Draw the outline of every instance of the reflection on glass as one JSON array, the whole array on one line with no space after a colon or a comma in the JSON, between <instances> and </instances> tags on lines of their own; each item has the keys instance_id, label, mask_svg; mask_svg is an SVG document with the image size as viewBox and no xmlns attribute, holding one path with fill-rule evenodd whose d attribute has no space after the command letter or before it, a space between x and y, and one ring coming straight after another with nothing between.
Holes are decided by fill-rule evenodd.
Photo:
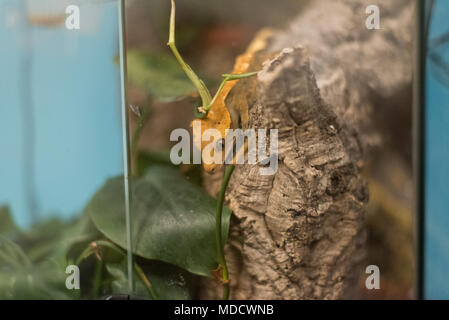
<instances>
[{"instance_id":1,"label":"reflection on glass","mask_svg":"<svg viewBox=\"0 0 449 320\"><path fill-rule=\"evenodd\" d=\"M95 240L90 232L89 221L83 218L83 211L92 196L111 178L124 175L121 113L120 72L116 57L119 55L117 1L1 0L0 5L0 71L0 165L0 298L79 298L79 291L66 289L66 269L68 256L69 248L78 256L91 240ZM75 3L80 9L80 30L66 28L67 6ZM74 243L80 243L78 248L71 248Z\"/></svg>"},{"instance_id":2,"label":"reflection on glass","mask_svg":"<svg viewBox=\"0 0 449 320\"><path fill-rule=\"evenodd\" d=\"M0 133L1 158L0 175L0 202L8 205L16 221L22 226L28 226L33 222L51 216L69 218L80 212L92 195L108 178L122 173L121 117L120 108L119 70L113 59L118 54L116 4L86 5L81 16L82 29L78 30L67 30L65 26L65 5L59 1L39 1L39 7L32 1L3 1L0 8L3 24L0 29L0 37L7 46L2 46L0 63L2 71Z\"/></svg>"}]
</instances>

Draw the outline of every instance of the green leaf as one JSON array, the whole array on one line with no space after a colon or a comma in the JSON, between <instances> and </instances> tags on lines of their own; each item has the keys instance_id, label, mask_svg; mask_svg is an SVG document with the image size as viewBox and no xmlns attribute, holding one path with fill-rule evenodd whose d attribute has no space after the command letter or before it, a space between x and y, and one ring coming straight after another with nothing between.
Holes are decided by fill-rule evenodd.
<instances>
[{"instance_id":1,"label":"green leaf","mask_svg":"<svg viewBox=\"0 0 449 320\"><path fill-rule=\"evenodd\" d=\"M148 279L153 287L158 299L163 300L183 300L192 299L193 292L193 288L195 285L196 280L195 276L176 266L162 262L153 260L147 261L147 264L141 264L141 266Z\"/></svg>"},{"instance_id":2,"label":"green leaf","mask_svg":"<svg viewBox=\"0 0 449 320\"><path fill-rule=\"evenodd\" d=\"M31 265L30 261L22 249L15 243L3 237L0 237L0 265L1 269L8 268L19 268L26 267Z\"/></svg>"},{"instance_id":3,"label":"green leaf","mask_svg":"<svg viewBox=\"0 0 449 320\"><path fill-rule=\"evenodd\" d=\"M107 263L106 268L109 274L113 280L111 283L111 294L124 294L128 293L129 289L128 284L127 270L126 263ZM140 280L136 274L134 279L137 279L135 287L135 295L140 298L151 299L151 297L148 292L145 286Z\"/></svg>"},{"instance_id":4,"label":"green leaf","mask_svg":"<svg viewBox=\"0 0 449 320\"><path fill-rule=\"evenodd\" d=\"M150 166L165 166L176 167L170 160L170 150L156 151L148 149L144 150L139 150L136 157L136 175L139 177L143 176ZM185 178L199 186L203 185L202 184L202 166L198 164L184 164L180 166Z\"/></svg>"},{"instance_id":5,"label":"green leaf","mask_svg":"<svg viewBox=\"0 0 449 320\"><path fill-rule=\"evenodd\" d=\"M76 218L69 222L63 222L57 219L47 220L33 226L32 229L22 234L21 238L16 240L25 250L32 262L36 262L50 258L55 259L62 264L66 262L68 254L74 245L79 244L87 244L92 240L99 237L98 230L94 227L89 216L85 215Z\"/></svg>"},{"instance_id":6,"label":"green leaf","mask_svg":"<svg viewBox=\"0 0 449 320\"><path fill-rule=\"evenodd\" d=\"M65 286L66 275L65 270L71 258L69 256L70 252L75 245L81 245L86 246L92 238L97 238L99 234L88 215L82 216L68 222L63 222L57 219L53 219L39 222L26 231L22 231L15 225L7 208L3 206L0 210L0 299L69 299L78 298L79 291L73 290L68 290Z\"/></svg>"},{"instance_id":7,"label":"green leaf","mask_svg":"<svg viewBox=\"0 0 449 320\"><path fill-rule=\"evenodd\" d=\"M19 245L5 238L0 237L0 299L66 299L75 298L74 292L69 291L65 286L65 280L66 276L64 272L65 269L50 260L46 260L38 264L33 264Z\"/></svg>"},{"instance_id":8,"label":"green leaf","mask_svg":"<svg viewBox=\"0 0 449 320\"><path fill-rule=\"evenodd\" d=\"M158 261L140 259L139 264L157 296L157 299L166 300L185 300L192 299L192 294L195 276L175 266ZM122 294L128 292L128 285L126 261L124 260L119 263L106 263L107 272L113 277L112 286L112 293L117 294ZM152 299L146 287L143 283L138 274L134 271L134 279L136 279L136 286L135 293L137 297L143 298Z\"/></svg>"},{"instance_id":9,"label":"green leaf","mask_svg":"<svg viewBox=\"0 0 449 320\"><path fill-rule=\"evenodd\" d=\"M163 165L174 166L170 160L170 151L159 151L151 150L145 149L147 150L139 150L136 157L136 175L140 177L144 175L148 168L153 165Z\"/></svg>"},{"instance_id":10,"label":"green leaf","mask_svg":"<svg viewBox=\"0 0 449 320\"><path fill-rule=\"evenodd\" d=\"M1 206L0 209L0 235L7 237L10 235L17 233L19 230L14 221L12 217L8 206Z\"/></svg>"},{"instance_id":11,"label":"green leaf","mask_svg":"<svg viewBox=\"0 0 449 320\"><path fill-rule=\"evenodd\" d=\"M175 58L169 55L139 50L130 50L127 55L128 79L134 85L143 89L151 94L155 98L162 101L172 101L196 91L195 88L186 76Z\"/></svg>"},{"instance_id":12,"label":"green leaf","mask_svg":"<svg viewBox=\"0 0 449 320\"><path fill-rule=\"evenodd\" d=\"M215 219L216 201L197 186L187 180L174 168L159 166L151 166L144 177L132 181L132 211L133 253L145 258L162 261L173 264L195 274L205 276L211 276L211 271L217 268L218 257L216 248L215 227ZM95 194L86 208L97 228L111 240L123 248L127 247L126 238L123 177L108 180L103 188ZM222 233L224 243L227 238L231 211L226 206L223 211Z\"/></svg>"}]
</instances>

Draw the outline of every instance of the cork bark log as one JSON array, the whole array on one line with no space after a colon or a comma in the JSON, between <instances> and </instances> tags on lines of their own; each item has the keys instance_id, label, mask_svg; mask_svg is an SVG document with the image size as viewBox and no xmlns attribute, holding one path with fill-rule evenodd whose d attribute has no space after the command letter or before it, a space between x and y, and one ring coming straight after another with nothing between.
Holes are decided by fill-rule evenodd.
<instances>
[{"instance_id":1,"label":"cork bark log","mask_svg":"<svg viewBox=\"0 0 449 320\"><path fill-rule=\"evenodd\" d=\"M278 31L272 36L268 49L273 52L281 51L274 59L266 62L258 76L254 102L249 107L249 128L275 128L279 130L279 166L275 176L261 176L257 165L238 165L230 182L227 197L228 203L234 213L229 239L226 249L231 281L231 299L332 299L357 297L357 283L364 265L365 247L364 208L369 198L367 186L360 173L367 150L379 143L379 136L371 120L372 115L387 106L378 102L393 100L410 85L412 77L413 18L414 8L412 0L368 0L314 0L286 30ZM381 30L369 30L365 27L366 7L374 4L380 7ZM219 287L207 280L199 294L200 298L217 298ZM211 177L205 181L212 190L217 177Z\"/></svg>"}]
</instances>

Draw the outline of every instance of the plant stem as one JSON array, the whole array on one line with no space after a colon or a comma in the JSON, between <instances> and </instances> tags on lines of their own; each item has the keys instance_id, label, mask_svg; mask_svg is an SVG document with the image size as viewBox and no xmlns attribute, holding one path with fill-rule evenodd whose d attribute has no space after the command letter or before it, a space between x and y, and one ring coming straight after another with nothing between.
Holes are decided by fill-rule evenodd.
<instances>
[{"instance_id":1,"label":"plant stem","mask_svg":"<svg viewBox=\"0 0 449 320\"><path fill-rule=\"evenodd\" d=\"M223 238L222 233L222 216L223 206L225 195L226 190L230 179L235 168L235 165L230 165L226 167L220 191L217 200L216 223L216 238L218 255L219 263L221 267L222 271L223 293L223 300L228 300L230 291L229 276L225 257L224 250Z\"/></svg>"},{"instance_id":2,"label":"plant stem","mask_svg":"<svg viewBox=\"0 0 449 320\"><path fill-rule=\"evenodd\" d=\"M223 74L223 80L214 96L212 100L209 104L204 106L204 109L207 113L215 102L217 98L227 82L230 81L242 79L254 76L258 74L258 72L249 72L251 73L233 74Z\"/></svg>"},{"instance_id":3,"label":"plant stem","mask_svg":"<svg viewBox=\"0 0 449 320\"><path fill-rule=\"evenodd\" d=\"M170 48L179 63L188 77L196 88L202 100L203 107L209 105L212 98L209 91L204 83L195 73L188 64L184 61L177 48L175 44L175 4L174 0L171 0L171 7L172 5L170 19L169 40L167 44Z\"/></svg>"},{"instance_id":4,"label":"plant stem","mask_svg":"<svg viewBox=\"0 0 449 320\"><path fill-rule=\"evenodd\" d=\"M103 240L98 240L92 242L81 254L76 261L76 265L80 266L79 265L83 260L89 256L94 253L95 247L100 246L106 247L114 251L122 256L126 258L127 254L120 248L111 242ZM142 268L134 261L134 269L137 274L140 278L153 299L154 300L158 299L157 295L153 289L150 282L146 276ZM94 278L96 279L97 272L96 270ZM94 288L97 281L94 279ZM102 265L102 261L97 262ZM95 293L99 290L94 290ZM101 272L100 274L100 280L101 278ZM95 246L92 245L95 244Z\"/></svg>"},{"instance_id":5,"label":"plant stem","mask_svg":"<svg viewBox=\"0 0 449 320\"><path fill-rule=\"evenodd\" d=\"M146 276L142 268L134 261L134 269L142 281L150 295L152 296L153 300L157 300L158 298L152 287L150 282ZM100 240L95 242L98 246L102 246L107 247L120 254L125 257L126 255L121 248L110 242L108 241Z\"/></svg>"},{"instance_id":6,"label":"plant stem","mask_svg":"<svg viewBox=\"0 0 449 320\"><path fill-rule=\"evenodd\" d=\"M136 272L139 276L146 287L147 291L149 292L153 299L154 300L158 300L158 297L153 288L151 284L143 271L140 266L136 263L135 264L134 263Z\"/></svg>"},{"instance_id":7,"label":"plant stem","mask_svg":"<svg viewBox=\"0 0 449 320\"><path fill-rule=\"evenodd\" d=\"M93 281L93 286L92 290L94 299L96 299L99 297L100 293L100 291L102 276L103 262L100 260L99 259L96 263L95 271Z\"/></svg>"},{"instance_id":8,"label":"plant stem","mask_svg":"<svg viewBox=\"0 0 449 320\"><path fill-rule=\"evenodd\" d=\"M75 265L78 266L79 266L81 262L93 253L91 245L89 245L89 246L85 248L81 254L79 256L75 262Z\"/></svg>"}]
</instances>

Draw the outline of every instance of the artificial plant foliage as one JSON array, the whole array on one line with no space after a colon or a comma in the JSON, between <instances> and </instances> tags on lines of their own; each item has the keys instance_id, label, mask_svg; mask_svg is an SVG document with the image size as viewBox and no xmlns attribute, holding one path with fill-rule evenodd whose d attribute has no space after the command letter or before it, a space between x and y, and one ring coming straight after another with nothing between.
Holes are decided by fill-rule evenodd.
<instances>
[{"instance_id":1,"label":"artificial plant foliage","mask_svg":"<svg viewBox=\"0 0 449 320\"><path fill-rule=\"evenodd\" d=\"M216 200L207 194L196 185L188 181L180 174L178 169L165 166L151 166L143 177L132 181L132 212L133 252L142 258L157 260L173 264L195 274L203 276L211 276L211 271L218 267L218 257L216 245L215 226L215 220ZM95 194L86 208L97 228L109 239L123 248L127 247L126 239L123 177L118 177L107 181L105 185ZM225 206L223 212L222 225L223 243L227 240L231 210Z\"/></svg>"},{"instance_id":2,"label":"artificial plant foliage","mask_svg":"<svg viewBox=\"0 0 449 320\"><path fill-rule=\"evenodd\" d=\"M149 93L157 100L166 102L175 100L190 94L195 91L195 87L191 83L185 76L174 58L166 54L150 52L135 49L128 51L127 56L128 80L134 85Z\"/></svg>"},{"instance_id":3,"label":"artificial plant foliage","mask_svg":"<svg viewBox=\"0 0 449 320\"><path fill-rule=\"evenodd\" d=\"M65 269L68 263L67 258L67 251L72 245L85 239L85 234L79 234L74 238L74 230L81 231L78 220L69 224L57 223L53 220L34 227L30 230L24 231L16 227L6 232L0 229L0 299L73 299L78 297L78 292L67 290L65 283L66 276ZM0 213L0 221L10 221L9 214L6 210Z\"/></svg>"},{"instance_id":4,"label":"artificial plant foliage","mask_svg":"<svg viewBox=\"0 0 449 320\"><path fill-rule=\"evenodd\" d=\"M18 229L14 222L10 212L9 207L5 206L0 206L0 235L6 236L7 235L11 235L16 233Z\"/></svg>"}]
</instances>

